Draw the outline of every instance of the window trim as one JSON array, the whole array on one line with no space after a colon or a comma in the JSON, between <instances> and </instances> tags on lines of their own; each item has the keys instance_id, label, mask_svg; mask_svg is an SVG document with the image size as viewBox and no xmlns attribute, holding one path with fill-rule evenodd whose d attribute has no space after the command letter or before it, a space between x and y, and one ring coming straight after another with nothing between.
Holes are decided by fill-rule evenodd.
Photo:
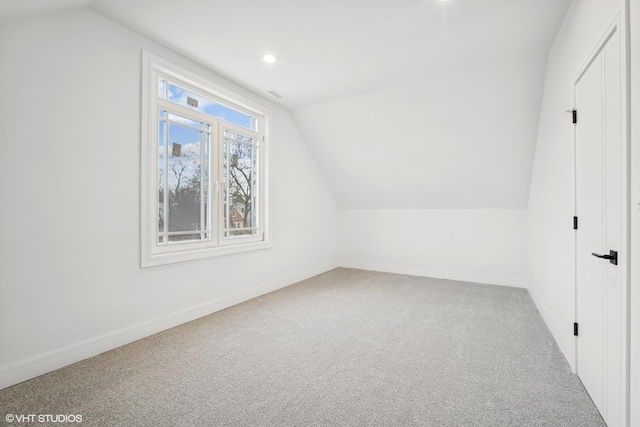
<instances>
[{"instance_id":1,"label":"window trim","mask_svg":"<svg viewBox=\"0 0 640 427\"><path fill-rule=\"evenodd\" d=\"M141 126L141 175L140 179L141 207L140 225L141 235L141 264L142 268L270 248L269 223L268 182L270 111L223 87L178 66L143 49L142 57ZM218 240L215 247L200 241L182 244L159 246L157 240L157 141L153 140L155 133L153 129L157 128L158 106L151 97L157 97L157 85L156 81L158 73L184 85L189 89L206 96L212 100L259 118L258 135L262 136L258 161L259 184L258 189L258 236L222 239L224 233L222 211L219 207L211 210L217 212L210 217L211 234ZM212 127L212 134L216 132L216 137L221 137L223 128L256 134L256 132L231 123L219 118L212 117L208 120L220 125ZM217 203L223 206L221 180L217 189L212 187L212 198L217 197ZM193 115L200 116L204 113L194 110ZM179 104L171 108L180 112ZM211 177L211 183L219 179ZM220 151L223 144L220 139ZM213 144L209 149L214 150Z\"/></svg>"}]
</instances>

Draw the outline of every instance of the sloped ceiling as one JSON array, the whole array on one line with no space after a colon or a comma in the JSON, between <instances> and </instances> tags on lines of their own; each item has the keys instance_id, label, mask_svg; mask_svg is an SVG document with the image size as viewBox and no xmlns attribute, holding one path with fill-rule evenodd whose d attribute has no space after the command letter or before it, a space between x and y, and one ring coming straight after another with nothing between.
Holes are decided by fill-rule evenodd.
<instances>
[{"instance_id":1,"label":"sloped ceiling","mask_svg":"<svg viewBox=\"0 0 640 427\"><path fill-rule=\"evenodd\" d=\"M289 109L340 207L349 208L526 208L547 55L571 0L231 0L95 0L88 6L97 12L171 48ZM61 8L84 3L80 0L31 0L34 9L55 2ZM265 64L260 58L268 51L280 59L274 64ZM273 89L285 96L277 100L266 93ZM20 0L9 0L15 7Z\"/></svg>"},{"instance_id":2,"label":"sloped ceiling","mask_svg":"<svg viewBox=\"0 0 640 427\"><path fill-rule=\"evenodd\" d=\"M0 19L7 18L12 18L50 12L76 8L85 7L93 0L0 0Z\"/></svg>"},{"instance_id":3,"label":"sloped ceiling","mask_svg":"<svg viewBox=\"0 0 640 427\"><path fill-rule=\"evenodd\" d=\"M492 65L481 68L295 110L293 116L308 144L339 206L346 208L392 208L415 209L442 208L526 208L545 70L545 57L540 55Z\"/></svg>"}]
</instances>

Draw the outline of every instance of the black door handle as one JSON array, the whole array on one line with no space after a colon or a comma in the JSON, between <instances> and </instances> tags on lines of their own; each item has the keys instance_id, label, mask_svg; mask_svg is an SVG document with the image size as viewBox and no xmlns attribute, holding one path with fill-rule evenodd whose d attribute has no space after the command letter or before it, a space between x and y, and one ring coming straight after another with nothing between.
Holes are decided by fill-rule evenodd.
<instances>
[{"instance_id":1,"label":"black door handle","mask_svg":"<svg viewBox=\"0 0 640 427\"><path fill-rule=\"evenodd\" d=\"M610 264L618 265L618 254L616 251L610 250L610 251L609 255L601 255L596 253L592 253L593 256L600 258L609 260Z\"/></svg>"}]
</instances>

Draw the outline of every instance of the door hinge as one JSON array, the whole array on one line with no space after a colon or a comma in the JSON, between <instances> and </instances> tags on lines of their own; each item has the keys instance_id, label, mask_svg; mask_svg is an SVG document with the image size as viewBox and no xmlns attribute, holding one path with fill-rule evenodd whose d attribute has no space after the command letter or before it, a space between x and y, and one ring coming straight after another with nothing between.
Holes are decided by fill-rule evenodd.
<instances>
[{"instance_id":1,"label":"door hinge","mask_svg":"<svg viewBox=\"0 0 640 427\"><path fill-rule=\"evenodd\" d=\"M578 218L579 217L575 216L573 218L573 229L576 230L578 229Z\"/></svg>"},{"instance_id":2,"label":"door hinge","mask_svg":"<svg viewBox=\"0 0 640 427\"><path fill-rule=\"evenodd\" d=\"M578 336L578 323L574 323L574 336Z\"/></svg>"},{"instance_id":3,"label":"door hinge","mask_svg":"<svg viewBox=\"0 0 640 427\"><path fill-rule=\"evenodd\" d=\"M578 110L574 109L572 111L572 120L573 124L576 124L577 122L577 111Z\"/></svg>"}]
</instances>

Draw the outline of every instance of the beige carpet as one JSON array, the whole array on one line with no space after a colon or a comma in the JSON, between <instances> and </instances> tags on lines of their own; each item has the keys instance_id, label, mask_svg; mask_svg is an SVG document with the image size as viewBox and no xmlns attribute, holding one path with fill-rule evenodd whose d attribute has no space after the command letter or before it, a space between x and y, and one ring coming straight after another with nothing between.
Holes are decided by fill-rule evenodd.
<instances>
[{"instance_id":1,"label":"beige carpet","mask_svg":"<svg viewBox=\"0 0 640 427\"><path fill-rule=\"evenodd\" d=\"M0 425L27 425L6 423L5 414L82 414L82 426L552 426L605 426L577 377L572 374L526 290L347 269L337 269L289 287L4 390L0 391Z\"/></svg>"}]
</instances>

